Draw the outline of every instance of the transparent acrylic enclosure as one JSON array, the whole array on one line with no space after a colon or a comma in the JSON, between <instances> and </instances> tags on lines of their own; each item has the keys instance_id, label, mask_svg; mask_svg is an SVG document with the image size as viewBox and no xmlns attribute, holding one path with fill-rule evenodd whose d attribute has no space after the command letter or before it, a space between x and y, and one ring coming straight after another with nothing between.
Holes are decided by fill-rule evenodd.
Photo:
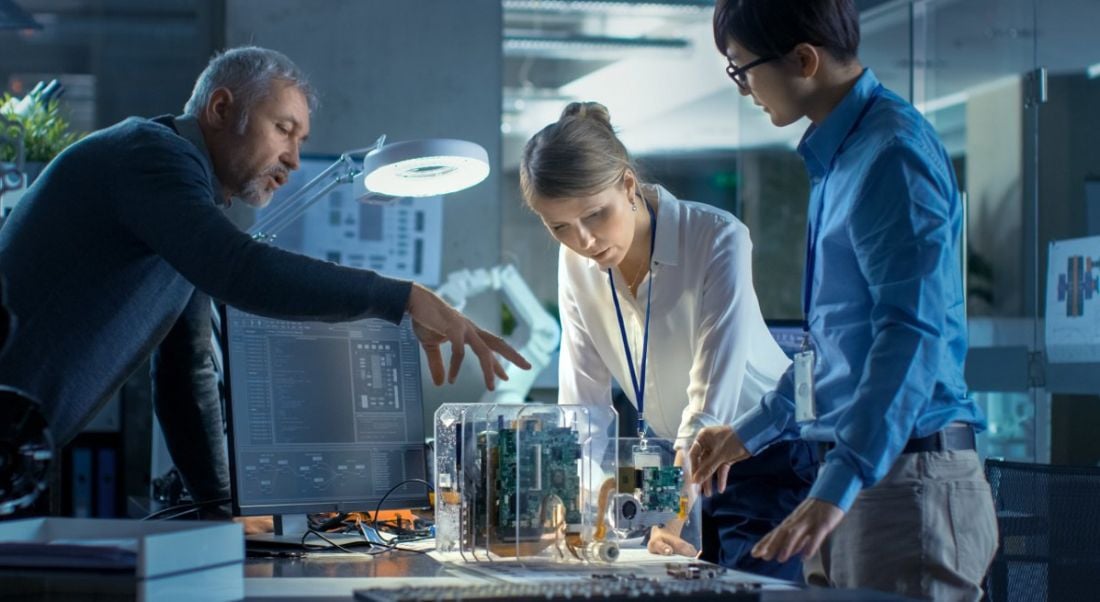
<instances>
[{"instance_id":1,"label":"transparent acrylic enclosure","mask_svg":"<svg viewBox=\"0 0 1100 602\"><path fill-rule=\"evenodd\" d=\"M523 404L443 404L435 414L436 548L442 552L457 552L467 562L509 558L571 562L611 562L619 556L617 538L609 523L609 508L616 486L616 450L617 416L612 408L575 405Z\"/></svg>"},{"instance_id":2,"label":"transparent acrylic enclosure","mask_svg":"<svg viewBox=\"0 0 1100 602\"><path fill-rule=\"evenodd\" d=\"M618 471L617 488L611 503L608 520L618 537L622 539L637 537L653 526L664 526L700 550L700 506L698 502L697 487L690 485L686 453L681 466L676 466L673 442L664 438L618 438Z\"/></svg>"}]
</instances>

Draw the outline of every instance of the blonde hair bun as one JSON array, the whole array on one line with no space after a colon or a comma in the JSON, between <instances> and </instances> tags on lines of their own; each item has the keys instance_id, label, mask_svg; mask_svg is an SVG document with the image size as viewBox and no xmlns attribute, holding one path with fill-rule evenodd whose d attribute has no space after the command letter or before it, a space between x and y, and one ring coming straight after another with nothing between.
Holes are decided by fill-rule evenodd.
<instances>
[{"instance_id":1,"label":"blonde hair bun","mask_svg":"<svg viewBox=\"0 0 1100 602\"><path fill-rule=\"evenodd\" d=\"M594 119L611 128L611 119L609 111L606 106L598 102L590 101L587 102L573 102L569 104L564 108L560 117L559 121L563 121L570 118L581 119Z\"/></svg>"},{"instance_id":2,"label":"blonde hair bun","mask_svg":"<svg viewBox=\"0 0 1100 602\"><path fill-rule=\"evenodd\" d=\"M608 108L597 102L574 102L567 105L562 112L559 120L546 126L532 137L525 145L520 165L520 186L525 200L529 203L534 199L558 199L587 197L597 194L611 186L622 185L626 172L631 171L638 181L642 180L637 168L611 125Z\"/></svg>"}]
</instances>

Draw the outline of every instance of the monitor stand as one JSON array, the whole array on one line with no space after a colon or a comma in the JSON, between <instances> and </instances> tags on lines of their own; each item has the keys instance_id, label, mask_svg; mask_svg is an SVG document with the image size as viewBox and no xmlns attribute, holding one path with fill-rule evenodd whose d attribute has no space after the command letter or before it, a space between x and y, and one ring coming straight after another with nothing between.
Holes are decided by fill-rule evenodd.
<instances>
[{"instance_id":1,"label":"monitor stand","mask_svg":"<svg viewBox=\"0 0 1100 602\"><path fill-rule=\"evenodd\" d=\"M303 543L303 536L308 530L308 519L306 514L295 514L291 515L274 515L274 532L246 535L246 545L263 546L286 546L301 547ZM355 534L326 533L324 537L341 546L361 546L369 544L361 535ZM305 538L305 543L312 548L316 546L333 548L330 544L316 535L311 535Z\"/></svg>"}]
</instances>

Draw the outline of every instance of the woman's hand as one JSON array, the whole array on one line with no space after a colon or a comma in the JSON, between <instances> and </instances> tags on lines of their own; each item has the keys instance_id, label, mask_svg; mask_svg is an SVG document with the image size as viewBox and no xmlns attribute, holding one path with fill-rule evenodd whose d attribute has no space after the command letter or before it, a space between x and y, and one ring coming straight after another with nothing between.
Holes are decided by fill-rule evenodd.
<instances>
[{"instance_id":1,"label":"woman's hand","mask_svg":"<svg viewBox=\"0 0 1100 602\"><path fill-rule=\"evenodd\" d=\"M698 556L698 552L693 545L680 537L684 521L676 517L664 525L654 526L651 530L647 548L650 553L658 555L670 555L675 554L692 557Z\"/></svg>"}]
</instances>

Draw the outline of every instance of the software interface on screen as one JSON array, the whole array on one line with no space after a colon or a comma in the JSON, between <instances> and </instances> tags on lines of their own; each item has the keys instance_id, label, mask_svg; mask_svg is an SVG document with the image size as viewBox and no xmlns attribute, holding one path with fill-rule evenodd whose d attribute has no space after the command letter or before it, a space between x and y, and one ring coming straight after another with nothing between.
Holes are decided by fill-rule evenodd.
<instances>
[{"instance_id":1,"label":"software interface on screen","mask_svg":"<svg viewBox=\"0 0 1100 602\"><path fill-rule=\"evenodd\" d=\"M399 326L373 319L341 324L294 322L260 317L229 308L225 314L225 329L234 505L239 514L310 512L324 510L370 510L389 489L406 478L425 478L425 456L418 346L408 321ZM384 508L426 506L427 495L423 485L405 485L388 496Z\"/></svg>"},{"instance_id":2,"label":"software interface on screen","mask_svg":"<svg viewBox=\"0 0 1100 602\"><path fill-rule=\"evenodd\" d=\"M804 335L803 325L801 321L795 320L766 320L768 328L773 337L786 355L790 358L801 349Z\"/></svg>"}]
</instances>

